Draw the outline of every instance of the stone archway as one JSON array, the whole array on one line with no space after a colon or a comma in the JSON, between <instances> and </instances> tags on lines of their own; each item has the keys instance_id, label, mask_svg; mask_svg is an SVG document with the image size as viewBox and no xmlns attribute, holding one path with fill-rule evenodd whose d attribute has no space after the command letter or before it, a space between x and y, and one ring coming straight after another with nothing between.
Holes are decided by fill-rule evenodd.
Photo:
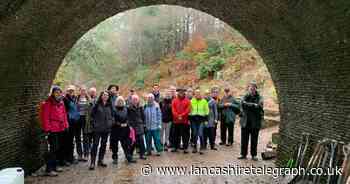
<instances>
[{"instance_id":1,"label":"stone archway","mask_svg":"<svg viewBox=\"0 0 350 184\"><path fill-rule=\"evenodd\" d=\"M29 170L37 168L40 164L42 146L36 115L36 107L40 100L47 94L52 81L65 55L73 45L85 32L105 19L122 11L143 6L161 4L178 5L195 8L219 18L241 32L253 45L259 52L266 63L275 84L280 104L281 119L282 123L280 127L281 137L278 163L283 163L290 146L304 130L313 134L315 138L326 137L333 138L344 141L350 141L350 135L348 131L350 127L350 74L349 49L350 27L348 23L350 19L350 2L345 0L333 1L288 1L284 0L276 1L270 0L266 1L256 0L249 1L241 0L224 1L202 0L152 0L148 1L134 0L111 0L61 1L53 0L13 1L7 0L0 5L0 78L0 114L1 118L0 143L2 150L0 154L0 168L11 166L22 166Z\"/></svg>"}]
</instances>

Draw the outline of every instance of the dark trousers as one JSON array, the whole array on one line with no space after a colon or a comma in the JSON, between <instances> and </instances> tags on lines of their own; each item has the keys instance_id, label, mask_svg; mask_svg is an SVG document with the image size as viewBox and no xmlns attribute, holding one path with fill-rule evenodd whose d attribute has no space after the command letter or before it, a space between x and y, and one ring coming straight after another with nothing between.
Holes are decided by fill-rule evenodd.
<instances>
[{"instance_id":1,"label":"dark trousers","mask_svg":"<svg viewBox=\"0 0 350 184\"><path fill-rule=\"evenodd\" d=\"M174 124L175 134L175 142L174 149L179 149L180 147L181 139L182 141L184 150L188 149L190 129L189 125L185 124Z\"/></svg>"},{"instance_id":2,"label":"dark trousers","mask_svg":"<svg viewBox=\"0 0 350 184\"><path fill-rule=\"evenodd\" d=\"M125 155L125 158L128 160L132 159L131 158L131 141L129 137L130 129L129 127L112 127L111 135L110 144L112 151L112 159L114 160L118 160L119 142L120 142Z\"/></svg>"},{"instance_id":3,"label":"dark trousers","mask_svg":"<svg viewBox=\"0 0 350 184\"><path fill-rule=\"evenodd\" d=\"M207 144L209 139L209 143L212 149L213 148L215 147L215 131L216 131L215 127L204 127L203 133L204 139L204 148L207 148Z\"/></svg>"},{"instance_id":4,"label":"dark trousers","mask_svg":"<svg viewBox=\"0 0 350 184\"><path fill-rule=\"evenodd\" d=\"M85 157L89 157L88 156L91 152L91 150L93 142L93 133L84 133L83 137L84 137L86 138L83 138L84 154Z\"/></svg>"},{"instance_id":5,"label":"dark trousers","mask_svg":"<svg viewBox=\"0 0 350 184\"><path fill-rule=\"evenodd\" d=\"M234 122L225 123L223 120L220 125L221 135L221 142L225 144L227 143L232 144L233 144L234 132ZM227 137L227 132L228 134L228 140Z\"/></svg>"},{"instance_id":6,"label":"dark trousers","mask_svg":"<svg viewBox=\"0 0 350 184\"><path fill-rule=\"evenodd\" d=\"M77 125L74 130L74 134L76 147L77 152L79 156L82 156L84 153L84 155L90 151L85 149L88 147L85 145L84 144L89 141L85 140L87 139L87 134L85 134L84 129L86 122L86 117L85 115L81 115Z\"/></svg>"},{"instance_id":7,"label":"dark trousers","mask_svg":"<svg viewBox=\"0 0 350 184\"><path fill-rule=\"evenodd\" d=\"M57 161L60 163L63 163L64 161L64 151L62 146L64 143L64 134L63 132L60 132L56 133L50 133L48 136L48 147L49 149L46 160L47 162L46 167L46 171L48 172L57 170L56 169L58 164Z\"/></svg>"},{"instance_id":8,"label":"dark trousers","mask_svg":"<svg viewBox=\"0 0 350 184\"><path fill-rule=\"evenodd\" d=\"M248 128L241 128L241 154L242 156L246 156L248 151L249 135L250 137L251 143L250 141L251 147L251 156L257 156L257 148L259 132L260 129Z\"/></svg>"},{"instance_id":9,"label":"dark trousers","mask_svg":"<svg viewBox=\"0 0 350 184\"><path fill-rule=\"evenodd\" d=\"M193 116L189 116L188 119L190 123L191 127L190 125L190 135L189 133L190 137L190 142L192 146L194 143L194 133L192 124L193 122Z\"/></svg>"},{"instance_id":10,"label":"dark trousers","mask_svg":"<svg viewBox=\"0 0 350 184\"><path fill-rule=\"evenodd\" d=\"M213 134L214 139L214 143L215 143L217 134L217 123L215 123L214 126L214 136Z\"/></svg>"},{"instance_id":11,"label":"dark trousers","mask_svg":"<svg viewBox=\"0 0 350 184\"><path fill-rule=\"evenodd\" d=\"M66 161L71 162L75 161L74 160L74 147L76 147L77 152L79 156L82 156L82 149L81 138L82 126L80 120L76 121L72 120L69 120L69 128L67 133L65 137L65 155ZM74 143L74 139L75 141L75 146Z\"/></svg>"},{"instance_id":12,"label":"dark trousers","mask_svg":"<svg viewBox=\"0 0 350 184\"><path fill-rule=\"evenodd\" d=\"M135 150L136 147L138 147L140 152L139 155L140 153L140 157L144 156L146 150L144 142L144 134L137 134L136 137L136 142L132 145L130 153L133 154Z\"/></svg>"},{"instance_id":13,"label":"dark trousers","mask_svg":"<svg viewBox=\"0 0 350 184\"><path fill-rule=\"evenodd\" d=\"M67 162L73 162L74 159L73 154L74 147L73 140L74 140L73 133L71 125L70 126L67 130L63 132L63 138L64 144L62 145L64 154L64 161ZM61 164L63 164L62 162Z\"/></svg>"},{"instance_id":14,"label":"dark trousers","mask_svg":"<svg viewBox=\"0 0 350 184\"><path fill-rule=\"evenodd\" d=\"M170 127L169 140L169 145L170 143L169 147L174 147L175 143L175 125L173 121Z\"/></svg>"},{"instance_id":15,"label":"dark trousers","mask_svg":"<svg viewBox=\"0 0 350 184\"><path fill-rule=\"evenodd\" d=\"M98 161L101 162L103 161L106 150L107 141L108 139L108 134L110 133L104 132L95 132L93 135L93 145L91 151L91 163L95 163L96 159L98 146L100 145L99 150L98 157Z\"/></svg>"}]
</instances>

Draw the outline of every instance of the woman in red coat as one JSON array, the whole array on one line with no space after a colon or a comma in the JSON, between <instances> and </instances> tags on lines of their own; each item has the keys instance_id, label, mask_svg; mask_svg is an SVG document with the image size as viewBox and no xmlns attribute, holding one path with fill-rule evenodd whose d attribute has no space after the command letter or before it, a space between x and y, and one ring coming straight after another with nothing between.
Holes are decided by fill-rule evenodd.
<instances>
[{"instance_id":1,"label":"woman in red coat","mask_svg":"<svg viewBox=\"0 0 350 184\"><path fill-rule=\"evenodd\" d=\"M41 112L42 130L46 133L49 149L49 155L48 153L46 172L48 176L58 176L57 172L61 172L63 170L60 168L58 168L57 159L60 163L64 162L64 155L62 151L62 144L64 141L64 132L68 127L67 115L63 101L62 91L59 87L55 86L52 90L50 97L42 104L41 108Z\"/></svg>"}]
</instances>

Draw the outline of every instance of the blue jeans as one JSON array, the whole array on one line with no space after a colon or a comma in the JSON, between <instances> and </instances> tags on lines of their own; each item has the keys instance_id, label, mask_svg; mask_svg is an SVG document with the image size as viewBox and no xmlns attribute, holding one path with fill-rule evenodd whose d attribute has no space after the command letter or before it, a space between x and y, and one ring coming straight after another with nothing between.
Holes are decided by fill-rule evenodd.
<instances>
[{"instance_id":1,"label":"blue jeans","mask_svg":"<svg viewBox=\"0 0 350 184\"><path fill-rule=\"evenodd\" d=\"M146 133L146 140L147 148L147 152L151 152L152 148L152 137L157 151L157 152L161 152L162 150L162 148L160 136L160 131L161 133L160 129L155 129L157 130L147 130Z\"/></svg>"},{"instance_id":2,"label":"blue jeans","mask_svg":"<svg viewBox=\"0 0 350 184\"><path fill-rule=\"evenodd\" d=\"M194 148L198 147L197 146L198 137L200 141L200 145L201 147L199 148L203 149L204 147L204 141L203 132L204 126L202 122L192 122L191 124L193 136L193 140Z\"/></svg>"}]
</instances>

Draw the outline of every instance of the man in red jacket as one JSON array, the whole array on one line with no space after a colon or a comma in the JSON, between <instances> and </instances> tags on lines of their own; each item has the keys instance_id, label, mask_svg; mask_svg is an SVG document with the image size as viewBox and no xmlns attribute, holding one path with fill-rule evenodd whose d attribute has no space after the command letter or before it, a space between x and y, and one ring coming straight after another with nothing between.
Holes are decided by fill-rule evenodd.
<instances>
[{"instance_id":1,"label":"man in red jacket","mask_svg":"<svg viewBox=\"0 0 350 184\"><path fill-rule=\"evenodd\" d=\"M173 119L175 131L175 144L173 149L172 152L177 152L177 151L180 147L180 143L182 138L183 147L185 155L186 154L188 153L189 135L190 128L188 118L188 116L191 110L191 104L189 99L185 97L185 91L187 90L180 88L182 89L177 89L178 94L176 98L172 101L172 107Z\"/></svg>"},{"instance_id":2,"label":"man in red jacket","mask_svg":"<svg viewBox=\"0 0 350 184\"><path fill-rule=\"evenodd\" d=\"M42 127L43 131L47 134L47 139L49 146L49 155L48 153L46 172L48 176L58 176L57 172L62 172L61 168L57 167L57 160L60 162L64 162L64 154L62 151L62 145L64 141L64 136L63 132L68 128L68 124L67 115L63 101L62 91L59 87L55 86L52 90L50 97L42 104L41 109L40 115L42 123Z\"/></svg>"}]
</instances>

